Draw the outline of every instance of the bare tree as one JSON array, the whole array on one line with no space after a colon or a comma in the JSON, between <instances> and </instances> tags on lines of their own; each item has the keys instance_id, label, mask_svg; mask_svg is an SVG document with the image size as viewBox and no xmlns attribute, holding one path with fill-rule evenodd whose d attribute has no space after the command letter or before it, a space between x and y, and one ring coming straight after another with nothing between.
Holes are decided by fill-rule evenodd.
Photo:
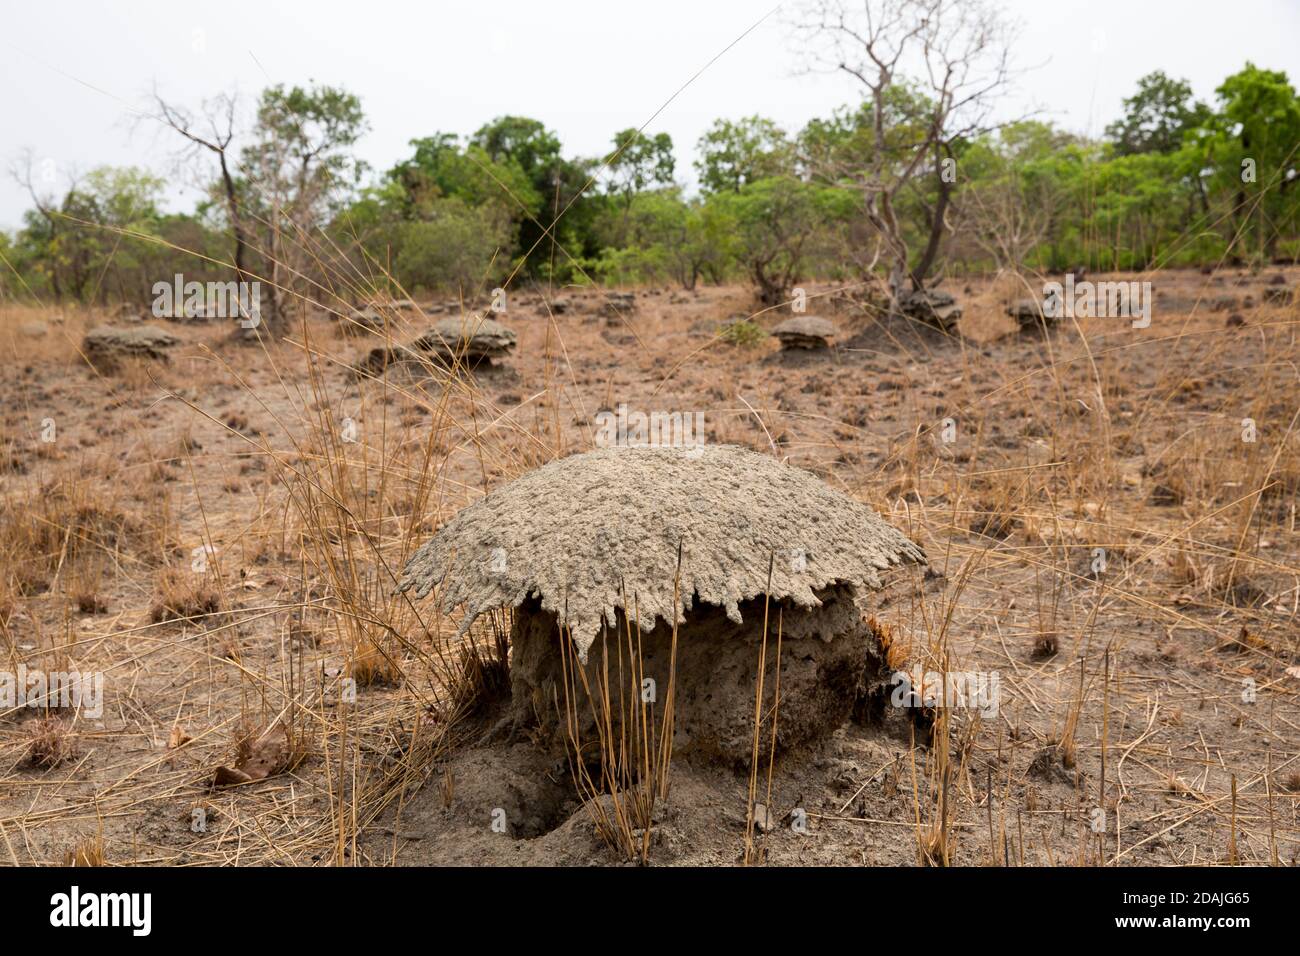
<instances>
[{"instance_id":1,"label":"bare tree","mask_svg":"<svg viewBox=\"0 0 1300 956\"><path fill-rule=\"evenodd\" d=\"M808 0L796 15L795 30L815 69L845 73L860 83L871 109L870 149L867 155L836 155L825 175L852 182L862 192L865 217L879 234L892 304L911 291L921 291L939 252L955 181L955 144L990 129L990 111L995 94L1008 84L1011 29L985 0ZM927 172L935 176L938 200L927 210L928 238L915 268L909 267L910 249L897 211L901 192ZM910 89L924 94L909 98Z\"/></svg>"},{"instance_id":2,"label":"bare tree","mask_svg":"<svg viewBox=\"0 0 1300 956\"><path fill-rule=\"evenodd\" d=\"M49 233L49 246L54 247L65 225L65 217L59 206L59 201L52 195L42 194L36 184L33 170L36 163L32 151L28 147L10 167L10 176L27 191L36 211L45 222ZM50 266L50 278L51 290L55 299L61 298L63 291L60 268L56 259ZM75 175L70 179L66 195L72 194L77 188L78 183Z\"/></svg>"},{"instance_id":3,"label":"bare tree","mask_svg":"<svg viewBox=\"0 0 1300 956\"><path fill-rule=\"evenodd\" d=\"M218 164L220 183L233 238L233 263L238 281L246 281L247 251L248 243L236 180L231 168L231 159L227 151L235 136L237 98L235 94L222 94L211 100L205 101L202 107L202 119L198 120L188 111L165 101L155 90L153 98L157 106L161 121L187 141L186 153L192 158L206 151L214 155Z\"/></svg>"},{"instance_id":4,"label":"bare tree","mask_svg":"<svg viewBox=\"0 0 1300 956\"><path fill-rule=\"evenodd\" d=\"M1019 175L1014 170L997 180L977 186L964 194L961 223L969 227L973 241L994 260L1000 270L1019 274L1030 250L1039 244L1048 234L1049 208L1031 200Z\"/></svg>"}]
</instances>

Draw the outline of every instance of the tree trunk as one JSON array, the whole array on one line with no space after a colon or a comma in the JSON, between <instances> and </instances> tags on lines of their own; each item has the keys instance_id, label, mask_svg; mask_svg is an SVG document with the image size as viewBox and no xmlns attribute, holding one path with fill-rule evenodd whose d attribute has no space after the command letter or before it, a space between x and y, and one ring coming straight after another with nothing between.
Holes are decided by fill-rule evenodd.
<instances>
[{"instance_id":1,"label":"tree trunk","mask_svg":"<svg viewBox=\"0 0 1300 956\"><path fill-rule=\"evenodd\" d=\"M939 147L936 145L936 172L938 176L938 196L931 221L927 245L917 266L911 273L913 288L918 291L924 288L924 281L933 266L941 244L945 227L946 213L952 194L953 184L943 178Z\"/></svg>"}]
</instances>

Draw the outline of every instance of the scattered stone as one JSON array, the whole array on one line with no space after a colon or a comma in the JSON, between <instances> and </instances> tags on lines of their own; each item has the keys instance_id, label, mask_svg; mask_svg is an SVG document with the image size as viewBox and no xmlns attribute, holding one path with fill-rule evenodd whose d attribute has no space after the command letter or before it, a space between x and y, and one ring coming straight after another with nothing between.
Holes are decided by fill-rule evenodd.
<instances>
[{"instance_id":1,"label":"scattered stone","mask_svg":"<svg viewBox=\"0 0 1300 956\"><path fill-rule=\"evenodd\" d=\"M550 302L550 311L556 315L561 315L567 313L571 308L571 303L569 299L563 298L556 298Z\"/></svg>"},{"instance_id":2,"label":"scattered stone","mask_svg":"<svg viewBox=\"0 0 1300 956\"><path fill-rule=\"evenodd\" d=\"M1270 287L1264 291L1263 298L1266 303L1277 305L1290 305L1294 300L1294 293L1291 288L1281 287Z\"/></svg>"},{"instance_id":3,"label":"scattered stone","mask_svg":"<svg viewBox=\"0 0 1300 956\"><path fill-rule=\"evenodd\" d=\"M1239 300L1233 296L1221 296L1214 299L1211 303L1211 311L1215 313L1234 310L1239 307Z\"/></svg>"},{"instance_id":4,"label":"scattered stone","mask_svg":"<svg viewBox=\"0 0 1300 956\"><path fill-rule=\"evenodd\" d=\"M1267 281L1267 284L1271 286L1285 286L1287 281L1284 275L1280 273L1272 274Z\"/></svg>"},{"instance_id":5,"label":"scattered stone","mask_svg":"<svg viewBox=\"0 0 1300 956\"><path fill-rule=\"evenodd\" d=\"M627 630L640 628L638 681L662 702L674 676L674 755L742 765L751 757L757 659L767 614L769 650L778 614L782 627L781 700L776 746L781 750L826 738L848 719L859 700L879 700L890 679L879 626L865 619L897 595L893 587L915 580L901 566L924 566L924 552L870 509L803 471L743 448L709 445L689 447L610 447L554 461L495 490L457 514L410 558L398 587L424 598L435 586L444 609L465 608L459 632L465 634L481 614L512 606L509 722L517 729L531 728L539 745L561 749L568 735L563 714L567 685L576 721L593 721L593 694L605 680L627 687Z\"/></svg>"},{"instance_id":6,"label":"scattered stone","mask_svg":"<svg viewBox=\"0 0 1300 956\"><path fill-rule=\"evenodd\" d=\"M828 319L806 315L797 315L783 321L773 328L771 334L778 339L783 350L798 349L823 349L828 347L830 338L836 336L836 328Z\"/></svg>"},{"instance_id":7,"label":"scattered stone","mask_svg":"<svg viewBox=\"0 0 1300 956\"><path fill-rule=\"evenodd\" d=\"M1240 327L1246 324L1243 316L1239 313L1232 313L1227 319L1225 323L1227 327Z\"/></svg>"}]
</instances>

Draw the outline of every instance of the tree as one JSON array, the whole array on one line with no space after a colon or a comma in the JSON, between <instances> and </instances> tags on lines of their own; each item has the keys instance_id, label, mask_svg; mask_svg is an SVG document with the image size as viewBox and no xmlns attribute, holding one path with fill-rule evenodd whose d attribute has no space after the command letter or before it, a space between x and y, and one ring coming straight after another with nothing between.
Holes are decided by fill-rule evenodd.
<instances>
[{"instance_id":1,"label":"tree","mask_svg":"<svg viewBox=\"0 0 1300 956\"><path fill-rule=\"evenodd\" d=\"M786 133L772 121L758 116L752 116L736 121L718 119L698 142L699 159L695 163L701 187L706 192L739 192L743 186L760 179L779 175L792 171L793 150Z\"/></svg>"},{"instance_id":2,"label":"tree","mask_svg":"<svg viewBox=\"0 0 1300 956\"><path fill-rule=\"evenodd\" d=\"M159 204L164 183L159 177L137 167L99 167L81 177L71 179L61 199L41 192L32 180L30 154L15 169L15 177L29 188L36 209L27 211L17 244L28 267L46 283L54 297L67 296L80 302L104 302L112 290L120 297L139 300L151 284L145 262L150 256L149 241L162 219Z\"/></svg>"},{"instance_id":3,"label":"tree","mask_svg":"<svg viewBox=\"0 0 1300 956\"><path fill-rule=\"evenodd\" d=\"M846 74L860 83L870 112L869 151L826 172L829 179L854 183L861 196L865 215L879 237L889 297L894 304L907 290L922 290L945 229L946 211L953 179L945 173L955 170L955 146L991 128L988 118L993 96L1007 84L1010 35L998 12L981 0L867 0L851 5L845 0L812 0L803 6L795 25L817 67ZM926 171L934 175L939 199L933 211L925 250L916 268L909 263L910 247L898 208L904 189ZM899 73L905 63L913 66L918 77L914 90Z\"/></svg>"},{"instance_id":4,"label":"tree","mask_svg":"<svg viewBox=\"0 0 1300 956\"><path fill-rule=\"evenodd\" d=\"M154 97L162 122L188 142L183 158L192 160L205 151L212 154L217 163L220 194L223 198L232 241L232 259L237 281L250 281L246 268L248 257L248 239L235 175L229 150L236 133L237 96L233 94L222 94L202 105L203 119L201 123L185 109L166 102L155 90Z\"/></svg>"},{"instance_id":5,"label":"tree","mask_svg":"<svg viewBox=\"0 0 1300 956\"><path fill-rule=\"evenodd\" d=\"M746 184L737 192L721 192L709 197L708 203L725 218L734 242L734 255L757 288L760 302L767 306L777 305L787 300L794 283L805 275L809 265L811 248L819 238L824 239L847 214L852 200L846 192L784 176L765 178Z\"/></svg>"},{"instance_id":6,"label":"tree","mask_svg":"<svg viewBox=\"0 0 1300 956\"><path fill-rule=\"evenodd\" d=\"M62 230L63 221L58 214L58 206L55 198L37 187L35 175L35 161L31 149L26 149L10 169L11 176L26 190L35 208L24 215L28 243L35 241L41 249L56 253ZM64 291L56 258L52 254L41 270L47 277L54 297L59 299ZM69 193L76 189L75 177L70 183ZM51 175L43 178L52 179L54 170L50 170Z\"/></svg>"},{"instance_id":7,"label":"tree","mask_svg":"<svg viewBox=\"0 0 1300 956\"><path fill-rule=\"evenodd\" d=\"M1050 236L1066 200L1066 187L1057 174L1054 159L1072 147L1075 138L1043 122L1025 121L1009 125L974 142L961 158L966 181L960 219L964 231L978 248L991 258L1000 270L1019 274L1034 249Z\"/></svg>"},{"instance_id":8,"label":"tree","mask_svg":"<svg viewBox=\"0 0 1300 956\"><path fill-rule=\"evenodd\" d=\"M503 116L481 127L471 138L471 145L479 147L496 162L513 162L528 180L542 200L541 212L537 216L526 218L520 225L520 244L523 255L530 256L526 266L535 275L541 275L548 268L551 257L537 256L535 251L547 236L576 258L595 253L598 247L593 227L601 205L586 192L592 178L595 162L563 158L559 138L539 121L527 117Z\"/></svg>"},{"instance_id":9,"label":"tree","mask_svg":"<svg viewBox=\"0 0 1300 956\"><path fill-rule=\"evenodd\" d=\"M281 292L300 299L305 296L320 257L313 231L340 210L366 168L349 151L367 127L358 98L342 89L325 86L305 88L277 85L262 91L251 142L242 152L244 179L241 204L251 209L262 229L267 261L264 273L271 279L264 288L269 303L261 310L269 334L278 335L287 330Z\"/></svg>"},{"instance_id":10,"label":"tree","mask_svg":"<svg viewBox=\"0 0 1300 956\"><path fill-rule=\"evenodd\" d=\"M601 261L602 274L608 279L672 279L688 290L694 289L700 278L706 276L715 281L721 281L733 257L733 224L721 214L719 204L683 199L678 188L674 187L639 194L625 225L625 246L606 249Z\"/></svg>"},{"instance_id":11,"label":"tree","mask_svg":"<svg viewBox=\"0 0 1300 956\"><path fill-rule=\"evenodd\" d=\"M1147 153L1172 153L1181 146L1186 132L1204 124L1211 112L1204 103L1194 101L1191 86L1184 80L1174 80L1159 70L1140 78L1137 93L1123 101L1125 116L1106 127L1107 136L1113 140L1120 156Z\"/></svg>"},{"instance_id":12,"label":"tree","mask_svg":"<svg viewBox=\"0 0 1300 956\"><path fill-rule=\"evenodd\" d=\"M648 137L632 127L616 133L613 139L615 150L603 161L608 174L607 192L620 197L625 219L637 195L654 186L668 186L672 184L675 166L671 136L667 132Z\"/></svg>"},{"instance_id":13,"label":"tree","mask_svg":"<svg viewBox=\"0 0 1300 956\"><path fill-rule=\"evenodd\" d=\"M544 187L549 183L552 175L563 163L560 139L539 121L527 117L502 116L481 127L472 137L471 144L481 148L495 160L513 160L534 184Z\"/></svg>"},{"instance_id":14,"label":"tree","mask_svg":"<svg viewBox=\"0 0 1300 956\"><path fill-rule=\"evenodd\" d=\"M402 224L396 235L397 247L394 264L398 279L406 289L444 290L463 296L498 278L508 260L499 254L510 241L511 224L498 205L472 207L457 198L435 200L422 219Z\"/></svg>"},{"instance_id":15,"label":"tree","mask_svg":"<svg viewBox=\"0 0 1300 956\"><path fill-rule=\"evenodd\" d=\"M541 210L542 198L529 176L512 157L495 158L483 146L472 144L462 148L455 134L440 133L410 141L414 151L413 157L396 164L387 177L401 186L406 202L405 214L417 218L425 204L438 198L455 198L474 206L488 204L500 206L509 218L519 221L537 215Z\"/></svg>"},{"instance_id":16,"label":"tree","mask_svg":"<svg viewBox=\"0 0 1300 956\"><path fill-rule=\"evenodd\" d=\"M1279 232L1278 222L1296 215L1297 191L1292 189L1300 146L1300 101L1285 72L1265 70L1248 63L1244 69L1226 79L1216 91L1221 106L1208 138L1218 171L1217 180L1234 191L1232 210L1234 240L1251 230L1257 257L1274 258Z\"/></svg>"}]
</instances>

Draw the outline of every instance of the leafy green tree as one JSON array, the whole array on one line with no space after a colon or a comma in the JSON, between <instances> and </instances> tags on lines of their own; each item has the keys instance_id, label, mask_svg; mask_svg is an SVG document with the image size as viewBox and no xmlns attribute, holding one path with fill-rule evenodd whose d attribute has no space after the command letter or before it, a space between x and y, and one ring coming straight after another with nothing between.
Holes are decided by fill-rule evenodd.
<instances>
[{"instance_id":1,"label":"leafy green tree","mask_svg":"<svg viewBox=\"0 0 1300 956\"><path fill-rule=\"evenodd\" d=\"M504 276L517 249L520 224L539 214L542 200L514 158L493 158L481 145L462 145L456 135L439 133L411 141L413 156L396 164L379 184L366 189L337 221L334 233L368 262L358 270L371 274L389 269L402 288L436 290L472 295L487 282L495 283Z\"/></svg>"},{"instance_id":2,"label":"leafy green tree","mask_svg":"<svg viewBox=\"0 0 1300 956\"><path fill-rule=\"evenodd\" d=\"M483 149L495 160L513 160L526 176L540 187L546 187L556 169L564 163L561 153L562 147L559 138L540 121L525 117L505 116L496 119L480 128L472 137L472 144Z\"/></svg>"},{"instance_id":3,"label":"leafy green tree","mask_svg":"<svg viewBox=\"0 0 1300 956\"><path fill-rule=\"evenodd\" d=\"M988 258L996 268L1017 272L1030 263L1043 267L1042 256L1053 260L1051 268L1058 269L1070 263L1056 263L1055 242L1065 217L1071 214L1072 193L1082 180L1084 161L1078 138L1055 129L1050 123L1022 120L975 140L963 154L961 162L965 186L951 251L969 262Z\"/></svg>"},{"instance_id":4,"label":"leafy green tree","mask_svg":"<svg viewBox=\"0 0 1300 956\"><path fill-rule=\"evenodd\" d=\"M1233 236L1256 257L1268 259L1274 258L1283 222L1289 222L1294 230L1300 191L1293 187L1295 170L1300 160L1300 101L1285 72L1260 69L1249 62L1244 69L1226 79L1216 92L1220 107L1207 140L1217 173L1216 186L1231 191Z\"/></svg>"},{"instance_id":5,"label":"leafy green tree","mask_svg":"<svg viewBox=\"0 0 1300 956\"><path fill-rule=\"evenodd\" d=\"M542 198L530 178L513 158L496 159L482 146L472 145L462 148L454 134L439 134L410 141L415 150L412 157L397 164L389 173L389 178L398 183L404 192L408 215L419 216L421 205L439 198L457 198L470 205L496 205L502 208L508 217L517 221L537 215L541 211Z\"/></svg>"},{"instance_id":6,"label":"leafy green tree","mask_svg":"<svg viewBox=\"0 0 1300 956\"><path fill-rule=\"evenodd\" d=\"M164 180L138 167L98 167L70 186L59 200L43 199L26 215L16 243L20 258L39 286L48 288L55 296L68 296L80 302L104 302L114 297L140 301L152 283L150 265L168 257L157 241L157 229L162 218L159 208Z\"/></svg>"},{"instance_id":7,"label":"leafy green tree","mask_svg":"<svg viewBox=\"0 0 1300 956\"><path fill-rule=\"evenodd\" d=\"M541 200L541 212L521 223L519 241L521 254L529 257L525 265L534 276L548 275L551 262L556 262L562 277L567 275L573 259L582 260L599 252L594 226L604 204L589 191L596 163L591 160L565 159L559 138L539 121L525 117L503 116L480 128L471 139L471 145L479 147L495 162L513 162L528 180ZM556 254L555 245L564 250Z\"/></svg>"},{"instance_id":8,"label":"leafy green tree","mask_svg":"<svg viewBox=\"0 0 1300 956\"><path fill-rule=\"evenodd\" d=\"M792 172L795 152L786 133L771 120L758 116L752 116L736 121L718 119L698 141L699 159L695 163L701 188L707 193L739 192L747 183Z\"/></svg>"},{"instance_id":9,"label":"leafy green tree","mask_svg":"<svg viewBox=\"0 0 1300 956\"><path fill-rule=\"evenodd\" d=\"M734 256L757 289L759 301L772 307L785 301L796 281L807 275L818 251L816 247L853 211L853 196L846 191L805 182L790 176L762 178L745 185L737 192L718 192L707 200L734 236Z\"/></svg>"},{"instance_id":10,"label":"leafy green tree","mask_svg":"<svg viewBox=\"0 0 1300 956\"><path fill-rule=\"evenodd\" d=\"M620 246L611 246L602 256L602 274L606 279L648 281L668 278L689 290L695 288L700 278L707 277L717 282L724 276L733 258L731 234L719 215L719 207L696 200L683 200L677 187L639 194L626 221L626 242Z\"/></svg>"},{"instance_id":11,"label":"leafy green tree","mask_svg":"<svg viewBox=\"0 0 1300 956\"><path fill-rule=\"evenodd\" d=\"M1205 104L1194 100L1192 89L1187 81L1174 79L1157 70L1139 79L1137 92L1124 100L1125 116L1106 127L1106 133L1114 142L1118 153L1123 156L1147 153L1171 154L1180 147L1187 132L1204 124L1210 116L1210 110Z\"/></svg>"},{"instance_id":12,"label":"leafy green tree","mask_svg":"<svg viewBox=\"0 0 1300 956\"><path fill-rule=\"evenodd\" d=\"M664 187L672 184L675 166L671 136L665 132L649 137L634 128L619 131L613 138L615 149L604 161L610 177L606 186L609 193L620 196L625 210L629 208L634 198L640 193L654 186Z\"/></svg>"}]
</instances>

